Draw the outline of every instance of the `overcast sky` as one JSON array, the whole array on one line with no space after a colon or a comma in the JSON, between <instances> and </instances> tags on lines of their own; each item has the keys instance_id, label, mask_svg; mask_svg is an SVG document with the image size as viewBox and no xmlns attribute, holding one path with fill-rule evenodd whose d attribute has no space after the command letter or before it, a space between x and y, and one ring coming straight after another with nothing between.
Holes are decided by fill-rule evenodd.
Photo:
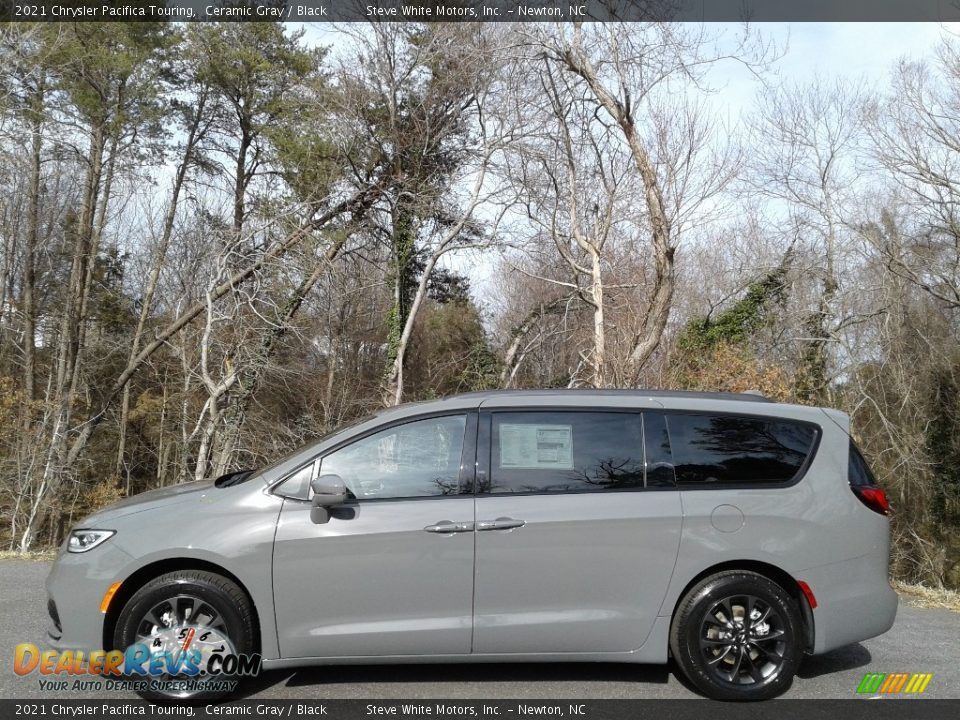
<instances>
[{"instance_id":1,"label":"overcast sky","mask_svg":"<svg viewBox=\"0 0 960 720\"><path fill-rule=\"evenodd\" d=\"M893 64L902 57L919 59L932 53L943 36L960 36L960 23L760 23L752 26L784 51L773 70L783 81L801 81L819 75L824 78L842 77L865 80L869 85L880 85L885 81ZM711 72L711 85L719 91L714 99L717 109L729 114L731 121L750 108L757 91L757 78L736 62L718 63ZM348 49L343 44L344 37L332 24L304 23L306 43L330 45L335 52ZM740 24L712 24L733 40L742 29Z\"/></svg>"},{"instance_id":2,"label":"overcast sky","mask_svg":"<svg viewBox=\"0 0 960 720\"><path fill-rule=\"evenodd\" d=\"M841 77L862 79L871 84L884 82L893 64L902 57L918 59L931 55L943 36L960 34L960 27L956 24L922 23L767 23L754 26L762 33L787 50L774 68L781 80L794 81L809 79L818 73L822 78ZM756 79L732 62L715 68L713 73L714 83L725 83L729 92L725 93L732 108L749 108L757 88Z\"/></svg>"},{"instance_id":3,"label":"overcast sky","mask_svg":"<svg viewBox=\"0 0 960 720\"><path fill-rule=\"evenodd\" d=\"M783 78L809 77L818 72L824 76L843 74L851 77L882 78L894 62L902 56L920 57L928 53L946 33L960 34L960 24L918 23L760 23L753 26L762 34L775 40L780 47L787 46L787 52L776 67ZM755 81L731 64L718 69L717 76L730 81L731 88L751 98ZM337 31L332 24L304 23L307 42L337 45ZM734 34L740 25L730 24L729 29Z\"/></svg>"}]
</instances>

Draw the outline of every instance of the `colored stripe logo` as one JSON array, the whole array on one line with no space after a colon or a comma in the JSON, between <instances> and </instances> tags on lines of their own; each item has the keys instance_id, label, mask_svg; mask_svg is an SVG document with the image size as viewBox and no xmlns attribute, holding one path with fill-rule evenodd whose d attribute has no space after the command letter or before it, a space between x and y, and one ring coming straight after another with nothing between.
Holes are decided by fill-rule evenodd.
<instances>
[{"instance_id":1,"label":"colored stripe logo","mask_svg":"<svg viewBox=\"0 0 960 720\"><path fill-rule=\"evenodd\" d=\"M858 686L856 692L860 694L920 694L924 692L932 678L932 673L867 673Z\"/></svg>"}]
</instances>

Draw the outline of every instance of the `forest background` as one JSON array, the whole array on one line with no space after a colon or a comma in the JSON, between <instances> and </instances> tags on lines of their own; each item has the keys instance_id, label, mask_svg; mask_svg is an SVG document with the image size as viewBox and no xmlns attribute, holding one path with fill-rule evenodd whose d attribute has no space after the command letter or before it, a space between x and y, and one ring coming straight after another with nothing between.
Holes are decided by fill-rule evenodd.
<instances>
[{"instance_id":1,"label":"forest background","mask_svg":"<svg viewBox=\"0 0 960 720\"><path fill-rule=\"evenodd\" d=\"M0 547L22 552L55 546L78 518L125 495L258 465L383 406L488 388L637 387L761 392L777 400L841 408L852 415L854 434L894 504L893 575L905 581L960 588L960 42L944 29L923 55L894 62L878 84L841 74L793 79L781 71L789 47L759 27L651 24L361 24L326 28L320 39L280 23L16 24L0 26ZM722 101L724 66L750 79L750 100L734 114Z\"/></svg>"}]
</instances>

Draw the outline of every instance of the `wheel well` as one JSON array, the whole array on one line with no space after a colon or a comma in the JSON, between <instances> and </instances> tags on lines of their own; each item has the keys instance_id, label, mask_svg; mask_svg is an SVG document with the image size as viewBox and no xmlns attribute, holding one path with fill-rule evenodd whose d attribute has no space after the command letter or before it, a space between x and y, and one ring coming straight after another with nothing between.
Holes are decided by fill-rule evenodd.
<instances>
[{"instance_id":1,"label":"wheel well","mask_svg":"<svg viewBox=\"0 0 960 720\"><path fill-rule=\"evenodd\" d=\"M258 610L250 593L242 582L233 574L215 563L193 558L172 558L154 562L140 568L124 580L116 593L111 599L109 607L105 617L103 629L103 648L112 649L116 623L123 608L136 592L153 579L169 572L188 570L200 570L215 573L227 578L236 584L246 596L253 610L255 648L253 652L260 652L261 635Z\"/></svg>"},{"instance_id":2,"label":"wheel well","mask_svg":"<svg viewBox=\"0 0 960 720\"><path fill-rule=\"evenodd\" d=\"M775 566L761 561L745 560L727 562L712 566L704 570L690 580L678 596L671 614L671 621L675 617L677 608L682 600L693 586L708 576L724 571L735 570L745 570L761 575L776 583L786 590L796 601L801 612L804 632L804 650L811 653L814 647L815 629L813 614L809 604L796 579L784 570Z\"/></svg>"}]
</instances>

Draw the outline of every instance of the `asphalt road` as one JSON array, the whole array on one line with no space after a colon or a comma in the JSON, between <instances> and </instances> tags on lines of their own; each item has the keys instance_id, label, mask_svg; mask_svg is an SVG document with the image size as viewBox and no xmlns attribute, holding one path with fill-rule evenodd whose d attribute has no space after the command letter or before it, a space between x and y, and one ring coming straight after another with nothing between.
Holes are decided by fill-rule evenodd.
<instances>
[{"instance_id":1,"label":"asphalt road","mask_svg":"<svg viewBox=\"0 0 960 720\"><path fill-rule=\"evenodd\" d=\"M646 699L698 697L666 666L611 664L439 664L435 665L322 667L264 673L244 687L246 697L269 699L431 699L435 698L508 699ZM944 610L912 608L901 601L896 624L886 635L820 656L806 658L786 698L850 699L865 672L917 672L934 673L924 697L960 698L960 614ZM19 678L12 670L15 644L29 642L42 645L47 624L45 594L43 585L50 563L0 560L0 678L0 698L36 699L133 698L133 694L66 691L55 693L40 690L36 674Z\"/></svg>"}]
</instances>

